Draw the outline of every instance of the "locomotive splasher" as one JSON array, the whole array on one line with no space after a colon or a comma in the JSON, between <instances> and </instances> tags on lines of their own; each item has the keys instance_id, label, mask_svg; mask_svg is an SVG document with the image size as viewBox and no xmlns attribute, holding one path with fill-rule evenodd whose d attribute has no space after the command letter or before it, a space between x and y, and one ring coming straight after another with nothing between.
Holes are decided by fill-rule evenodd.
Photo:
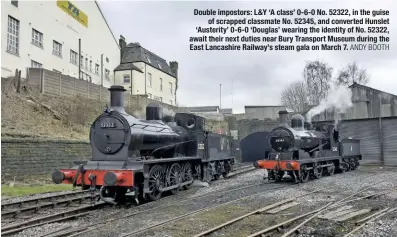
<instances>
[{"instance_id":1,"label":"locomotive splasher","mask_svg":"<svg viewBox=\"0 0 397 237\"><path fill-rule=\"evenodd\" d=\"M71 169L62 169L54 171L52 177L54 184L65 183L91 190L100 189L100 197L103 201L114 204L125 201L126 197L131 196L139 203L138 199L149 200L157 200L166 190L174 193L182 188L189 189L193 181L194 177L201 178L208 174L208 166L210 158L206 151L210 148L206 138L207 133L203 131L204 125L203 118L190 114L177 113L173 118L176 122L164 122L162 107L155 103L149 104L146 108L146 121L134 117L125 112L123 104L123 94L125 90L122 86L112 86L110 90L110 108L106 107L104 112L93 122L90 131L90 142L92 150L92 160L81 162L75 162L76 166ZM231 169L234 159L228 152L226 156L215 157L222 166L211 175L216 176L218 171L226 175Z\"/></svg>"}]
</instances>

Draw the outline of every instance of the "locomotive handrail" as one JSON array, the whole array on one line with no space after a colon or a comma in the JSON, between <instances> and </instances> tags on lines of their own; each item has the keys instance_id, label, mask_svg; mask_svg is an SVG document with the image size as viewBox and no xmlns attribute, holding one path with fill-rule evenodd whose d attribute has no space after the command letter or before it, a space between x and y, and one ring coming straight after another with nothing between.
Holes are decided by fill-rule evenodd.
<instances>
[{"instance_id":1,"label":"locomotive handrail","mask_svg":"<svg viewBox=\"0 0 397 237\"><path fill-rule=\"evenodd\" d=\"M141 129L143 129L143 130L149 127L152 128L159 129L161 130L155 132L160 132L164 130L169 129L168 127L164 128L164 127L155 126L140 124L133 124L129 127L132 127L138 125L138 126L142 126ZM171 132L170 130L169 132Z\"/></svg>"},{"instance_id":2,"label":"locomotive handrail","mask_svg":"<svg viewBox=\"0 0 397 237\"><path fill-rule=\"evenodd\" d=\"M312 150L309 151L309 153L319 149L323 147L329 143L327 142L323 144L322 144L317 147L312 149Z\"/></svg>"},{"instance_id":3,"label":"locomotive handrail","mask_svg":"<svg viewBox=\"0 0 397 237\"><path fill-rule=\"evenodd\" d=\"M157 151L162 149L167 148L175 147L179 145L194 141L195 140L190 140L181 142L175 143L173 143L173 144L160 147L152 151L151 154L152 155Z\"/></svg>"}]
</instances>

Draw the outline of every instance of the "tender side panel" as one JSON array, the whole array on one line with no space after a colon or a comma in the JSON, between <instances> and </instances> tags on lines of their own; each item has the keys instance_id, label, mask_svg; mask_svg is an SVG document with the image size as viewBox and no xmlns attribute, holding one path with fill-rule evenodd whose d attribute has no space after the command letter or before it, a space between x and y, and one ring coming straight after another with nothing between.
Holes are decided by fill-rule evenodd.
<instances>
[{"instance_id":1,"label":"tender side panel","mask_svg":"<svg viewBox=\"0 0 397 237\"><path fill-rule=\"evenodd\" d=\"M232 157L233 157L233 144L231 140L231 137L214 133L208 132L207 135L206 142L207 154L208 160L217 160L226 159Z\"/></svg>"},{"instance_id":2,"label":"tender side panel","mask_svg":"<svg viewBox=\"0 0 397 237\"><path fill-rule=\"evenodd\" d=\"M94 175L96 176L96 180L95 185L100 186L101 186L105 185L104 178L106 173L108 172L112 172L116 174L117 178L117 182L115 186L132 187L134 186L134 172L131 170L86 170L83 177L84 177L84 185L89 185L91 184L91 180L89 178L90 175ZM68 184L72 184L78 170L63 169L59 170L64 174L65 179L61 183ZM79 186L82 185L82 177L81 179L82 174L80 173L78 176L76 184Z\"/></svg>"},{"instance_id":3,"label":"tender side panel","mask_svg":"<svg viewBox=\"0 0 397 237\"><path fill-rule=\"evenodd\" d=\"M351 139L344 139L346 140L342 140L340 144L340 148L341 156L344 157L348 157L357 156L361 157L360 148L360 142L359 140Z\"/></svg>"}]
</instances>

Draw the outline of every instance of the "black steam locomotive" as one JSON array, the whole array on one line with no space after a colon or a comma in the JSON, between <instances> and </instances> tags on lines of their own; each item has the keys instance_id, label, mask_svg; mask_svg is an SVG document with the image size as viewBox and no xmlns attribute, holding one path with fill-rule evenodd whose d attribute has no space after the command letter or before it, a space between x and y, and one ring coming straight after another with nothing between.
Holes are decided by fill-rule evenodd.
<instances>
[{"instance_id":1,"label":"black steam locomotive","mask_svg":"<svg viewBox=\"0 0 397 237\"><path fill-rule=\"evenodd\" d=\"M353 170L359 166L359 162L362 158L360 151L360 141L355 139L349 138L341 139L337 127L333 124L328 124L316 125L313 130L311 123L306 123L304 118L301 114L296 114L291 117L291 127L287 122L288 111L280 111L280 124L269 133L269 142L272 150L266 159L254 162L254 166L258 168L262 168L267 170L269 180L280 180L287 174L297 182L304 182L308 181L309 177L320 178L324 175L333 175L335 171L342 172Z\"/></svg>"},{"instance_id":2,"label":"black steam locomotive","mask_svg":"<svg viewBox=\"0 0 397 237\"><path fill-rule=\"evenodd\" d=\"M195 179L209 182L222 176L226 177L229 172L233 170L234 160L233 144L230 136L220 135L205 131L205 119L196 115L187 113L177 113L173 116L164 116L162 108L156 103L149 104L146 109L146 120L140 120L126 113L123 104L123 94L125 90L122 86L113 86L109 89L111 108L106 107L104 113L99 116L91 126L90 139L92 150L92 159L84 162L76 162L74 168L57 170L52 175L53 182L57 184L62 183L67 183L87 189L100 189L100 197L103 201L114 204L124 201L127 196L132 196L139 204L139 199L154 201L160 198L163 192L169 191L173 193L182 188L189 189Z\"/></svg>"}]
</instances>

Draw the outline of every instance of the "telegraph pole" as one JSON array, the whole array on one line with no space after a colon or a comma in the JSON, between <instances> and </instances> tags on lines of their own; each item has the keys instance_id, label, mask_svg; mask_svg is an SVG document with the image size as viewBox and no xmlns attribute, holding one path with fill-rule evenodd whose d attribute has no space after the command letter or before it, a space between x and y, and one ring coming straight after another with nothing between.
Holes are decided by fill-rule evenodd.
<instances>
[{"instance_id":1,"label":"telegraph pole","mask_svg":"<svg viewBox=\"0 0 397 237\"><path fill-rule=\"evenodd\" d=\"M221 88L222 84L220 84L220 111L221 109Z\"/></svg>"},{"instance_id":2,"label":"telegraph pole","mask_svg":"<svg viewBox=\"0 0 397 237\"><path fill-rule=\"evenodd\" d=\"M78 78L81 79L81 62L82 64L81 59L81 40L79 37L79 53L78 55L79 59L78 64L79 62L78 70L79 70L78 74Z\"/></svg>"},{"instance_id":3,"label":"telegraph pole","mask_svg":"<svg viewBox=\"0 0 397 237\"><path fill-rule=\"evenodd\" d=\"M234 93L234 78L232 78L232 94L231 92L232 96L232 112L233 114L234 101L234 97L233 99Z\"/></svg>"}]
</instances>

